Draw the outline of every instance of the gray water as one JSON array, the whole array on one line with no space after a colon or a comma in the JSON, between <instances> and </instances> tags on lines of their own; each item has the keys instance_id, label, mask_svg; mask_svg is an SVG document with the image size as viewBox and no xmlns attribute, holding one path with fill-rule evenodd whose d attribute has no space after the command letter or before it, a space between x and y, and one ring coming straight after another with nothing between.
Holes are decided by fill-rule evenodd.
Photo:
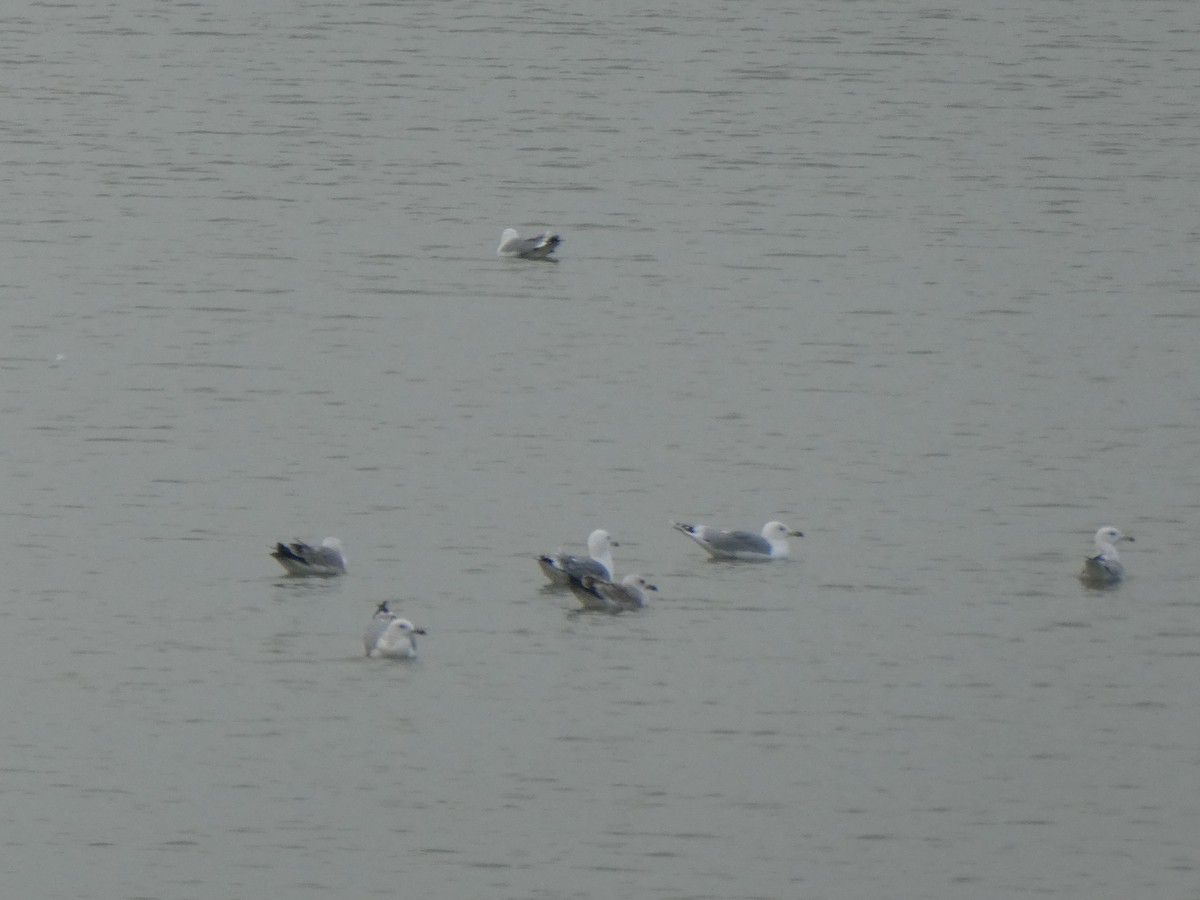
<instances>
[{"instance_id":1,"label":"gray water","mask_svg":"<svg viewBox=\"0 0 1200 900\"><path fill-rule=\"evenodd\" d=\"M19 898L820 898L1200 897L1199 553L1200 342L1200 21L1191 2L833 2L806 4L225 3L33 4L0 15L3 86L3 554L1 883ZM592 527L613 532L617 572L643 572L661 587L644 613L578 616L571 596L546 592L533 557L561 547L578 552ZM773 517L806 531L788 562L711 564L668 519L756 529ZM380 599L430 631L414 664L364 660L360 635ZM285 578L267 552L276 539L343 539L351 573L327 582ZM1104 523L1137 536L1121 550L1130 578L1115 591L1087 592L1074 577ZM506 225L563 233L558 265L495 258Z\"/></svg>"}]
</instances>

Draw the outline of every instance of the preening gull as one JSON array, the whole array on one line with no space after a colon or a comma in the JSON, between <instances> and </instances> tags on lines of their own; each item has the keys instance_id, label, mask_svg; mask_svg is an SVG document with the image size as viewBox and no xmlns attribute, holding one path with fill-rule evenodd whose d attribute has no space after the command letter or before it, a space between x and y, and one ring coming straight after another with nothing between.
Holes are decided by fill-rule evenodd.
<instances>
[{"instance_id":1,"label":"preening gull","mask_svg":"<svg viewBox=\"0 0 1200 900\"><path fill-rule=\"evenodd\" d=\"M743 531L729 531L702 525L690 525L671 521L672 526L694 540L714 559L766 560L787 558L789 551L788 536L803 537L803 532L792 530L779 521L771 521L764 526L760 534Z\"/></svg>"},{"instance_id":2,"label":"preening gull","mask_svg":"<svg viewBox=\"0 0 1200 900\"><path fill-rule=\"evenodd\" d=\"M570 578L569 585L584 609L616 613L626 610L642 609L647 605L645 591L658 591L657 587L649 582L645 577L635 574L628 575L620 582L608 581L589 574L580 579Z\"/></svg>"},{"instance_id":3,"label":"preening gull","mask_svg":"<svg viewBox=\"0 0 1200 900\"><path fill-rule=\"evenodd\" d=\"M399 617L388 609L387 601L383 601L379 606L364 636L364 644L367 656L371 658L389 658L414 659L417 655L416 635L426 635L424 628L417 628L409 620Z\"/></svg>"},{"instance_id":4,"label":"preening gull","mask_svg":"<svg viewBox=\"0 0 1200 900\"><path fill-rule=\"evenodd\" d=\"M561 241L560 235L550 232L544 232L534 237L522 239L516 229L507 228L503 231L497 252L497 256L515 257L526 259L546 259L553 253Z\"/></svg>"},{"instance_id":5,"label":"preening gull","mask_svg":"<svg viewBox=\"0 0 1200 900\"><path fill-rule=\"evenodd\" d=\"M344 574L346 570L346 561L341 542L337 538L328 537L317 548L298 541L288 545L278 542L272 555L290 574L300 576L332 576Z\"/></svg>"},{"instance_id":6,"label":"preening gull","mask_svg":"<svg viewBox=\"0 0 1200 900\"><path fill-rule=\"evenodd\" d=\"M590 534L587 542L589 557L580 557L559 553L538 557L537 561L548 580L554 585L566 586L572 576L578 579L589 574L605 580L611 580L613 568L611 547L618 546L607 531L596 529Z\"/></svg>"},{"instance_id":7,"label":"preening gull","mask_svg":"<svg viewBox=\"0 0 1200 900\"><path fill-rule=\"evenodd\" d=\"M1088 587L1107 587L1116 585L1124 577L1125 571L1115 548L1115 543L1124 540L1133 542L1135 538L1122 534L1116 527L1104 526L1097 531L1094 538L1096 554L1085 559L1080 578Z\"/></svg>"}]
</instances>

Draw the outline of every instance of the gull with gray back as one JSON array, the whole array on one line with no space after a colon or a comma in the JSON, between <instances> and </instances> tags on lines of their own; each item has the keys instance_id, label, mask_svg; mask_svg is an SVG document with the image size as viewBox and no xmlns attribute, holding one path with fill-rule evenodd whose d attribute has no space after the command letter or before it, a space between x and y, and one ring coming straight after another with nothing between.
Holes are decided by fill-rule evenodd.
<instances>
[{"instance_id":1,"label":"gull with gray back","mask_svg":"<svg viewBox=\"0 0 1200 900\"><path fill-rule=\"evenodd\" d=\"M543 573L550 583L557 586L567 586L571 577L581 579L587 574L606 580L612 580L613 562L611 548L618 545L604 529L595 529L589 536L587 544L589 556L585 557L575 556L559 552L538 557L537 561Z\"/></svg>"},{"instance_id":2,"label":"gull with gray back","mask_svg":"<svg viewBox=\"0 0 1200 900\"><path fill-rule=\"evenodd\" d=\"M1095 555L1085 558L1084 565L1079 577L1088 587L1113 587L1125 577L1125 569L1119 558L1114 545L1121 540L1133 542L1135 538L1123 534L1114 526L1104 526L1097 531L1094 538Z\"/></svg>"},{"instance_id":3,"label":"gull with gray back","mask_svg":"<svg viewBox=\"0 0 1200 900\"><path fill-rule=\"evenodd\" d=\"M328 537L317 548L296 540L292 544L277 543L272 555L289 574L297 576L318 576L325 577L346 574L346 560L341 542L337 538Z\"/></svg>"},{"instance_id":4,"label":"gull with gray back","mask_svg":"<svg viewBox=\"0 0 1200 900\"><path fill-rule=\"evenodd\" d=\"M780 521L770 521L763 527L760 534L744 531L732 531L701 525L693 525L671 522L672 526L689 537L702 547L713 559L761 560L784 559L789 555L788 537L803 537L803 532L790 529Z\"/></svg>"},{"instance_id":5,"label":"gull with gray back","mask_svg":"<svg viewBox=\"0 0 1200 900\"><path fill-rule=\"evenodd\" d=\"M643 609L646 605L646 591L657 591L658 588L641 575L631 574L624 577L621 582L614 582L591 575L584 575L581 579L571 578L569 584L572 591L584 609L614 613L629 610Z\"/></svg>"},{"instance_id":6,"label":"gull with gray back","mask_svg":"<svg viewBox=\"0 0 1200 900\"><path fill-rule=\"evenodd\" d=\"M503 231L497 251L498 256L511 257L535 260L548 259L561 242L561 238L558 234L547 231L530 238L521 238L518 232L512 228L507 228Z\"/></svg>"}]
</instances>

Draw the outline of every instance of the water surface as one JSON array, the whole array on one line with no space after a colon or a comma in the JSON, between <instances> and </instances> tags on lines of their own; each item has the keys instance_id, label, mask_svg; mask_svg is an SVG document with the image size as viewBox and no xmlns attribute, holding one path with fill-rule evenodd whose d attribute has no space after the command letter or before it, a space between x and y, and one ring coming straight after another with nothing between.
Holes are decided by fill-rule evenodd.
<instances>
[{"instance_id":1,"label":"water surface","mask_svg":"<svg viewBox=\"0 0 1200 900\"><path fill-rule=\"evenodd\" d=\"M522 898L1183 896L1195 890L1197 863L1197 474L1197 23L1184 3L970 3L960 9L868 1L804 6L695 3L685 8L467 3L106 6L36 5L0 18L5 85L3 418L7 600L0 615L4 681L4 884L26 898L429 896ZM545 593L533 556L562 547L578 551L594 526L614 534L617 570L647 573L662 589L643 614L576 616L570 596ZM775 517L807 532L788 563L710 564L668 519L754 529ZM363 660L360 635L380 599L430 631L416 665ZM343 539L351 574L319 583L284 578L267 553L276 539ZM1135 534L1119 590L1089 594L1073 577L1101 524ZM495 258L506 225L564 234L558 265Z\"/></svg>"}]
</instances>

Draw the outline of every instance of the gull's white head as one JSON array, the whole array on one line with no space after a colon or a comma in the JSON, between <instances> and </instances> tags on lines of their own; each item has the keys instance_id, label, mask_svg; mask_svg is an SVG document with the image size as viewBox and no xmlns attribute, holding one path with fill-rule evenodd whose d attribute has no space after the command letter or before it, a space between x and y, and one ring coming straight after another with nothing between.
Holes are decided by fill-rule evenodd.
<instances>
[{"instance_id":1,"label":"gull's white head","mask_svg":"<svg viewBox=\"0 0 1200 900\"><path fill-rule=\"evenodd\" d=\"M602 529L595 529L589 536L587 544L590 556L595 559L599 559L610 553L610 547L619 546L617 542L612 540L611 535L606 531Z\"/></svg>"},{"instance_id":2,"label":"gull's white head","mask_svg":"<svg viewBox=\"0 0 1200 900\"><path fill-rule=\"evenodd\" d=\"M804 536L801 531L789 529L786 525L778 521L771 521L765 525L761 533L762 537L770 541L785 539L792 536L799 537Z\"/></svg>"},{"instance_id":3,"label":"gull's white head","mask_svg":"<svg viewBox=\"0 0 1200 900\"><path fill-rule=\"evenodd\" d=\"M624 577L622 583L628 586L634 587L640 590L644 591L648 590L657 592L658 588L645 577L640 575L631 574Z\"/></svg>"},{"instance_id":4,"label":"gull's white head","mask_svg":"<svg viewBox=\"0 0 1200 900\"><path fill-rule=\"evenodd\" d=\"M1097 549L1104 553L1110 552L1115 556L1115 544L1122 540L1134 542L1133 536L1124 535L1118 528L1111 526L1103 526L1095 534L1094 541Z\"/></svg>"}]
</instances>

